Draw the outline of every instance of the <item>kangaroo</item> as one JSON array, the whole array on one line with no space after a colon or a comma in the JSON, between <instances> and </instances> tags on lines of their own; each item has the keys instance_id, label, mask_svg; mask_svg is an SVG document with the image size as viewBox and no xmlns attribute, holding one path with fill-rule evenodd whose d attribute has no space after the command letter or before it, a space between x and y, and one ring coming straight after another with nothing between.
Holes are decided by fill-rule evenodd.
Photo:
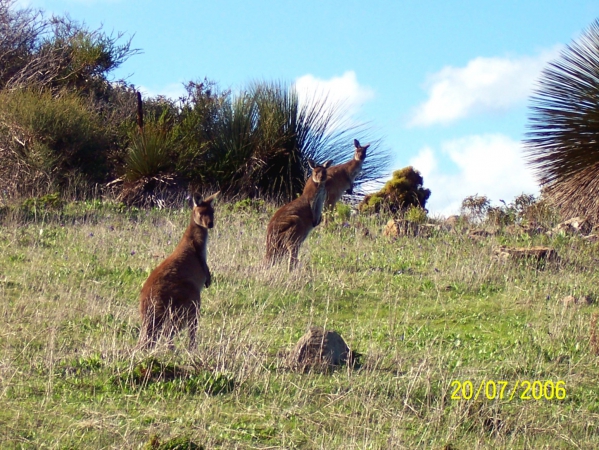
<instances>
[{"instance_id":1,"label":"kangaroo","mask_svg":"<svg viewBox=\"0 0 599 450\"><path fill-rule=\"evenodd\" d=\"M154 269L143 285L140 296L140 308L142 324L138 348L153 348L168 324L169 347L173 348L172 339L176 330L182 325L187 325L189 332L189 350L196 348L196 336L200 306L200 293L204 287L208 288L211 283L211 275L207 264L206 255L208 236L208 229L214 227L214 210L212 204L219 191L203 200L193 197L194 205L190 223L173 253Z\"/></svg>"},{"instance_id":2,"label":"kangaroo","mask_svg":"<svg viewBox=\"0 0 599 450\"><path fill-rule=\"evenodd\" d=\"M346 191L351 194L352 192L354 180L359 174L362 168L366 155L366 151L370 145L361 146L358 140L354 139L355 152L353 159L345 163L333 166L327 172L326 188L327 196L326 205L328 209L333 209L335 205Z\"/></svg>"},{"instance_id":3,"label":"kangaroo","mask_svg":"<svg viewBox=\"0 0 599 450\"><path fill-rule=\"evenodd\" d=\"M285 254L289 253L288 272L296 265L300 246L307 237L313 228L321 222L323 208L326 197L325 183L327 179L327 170L333 161L328 161L321 165L316 165L313 160L309 160L309 165L312 170L312 174L305 185L302 195L276 211L269 223L267 229L265 262L271 266L277 261L283 258Z\"/></svg>"}]
</instances>

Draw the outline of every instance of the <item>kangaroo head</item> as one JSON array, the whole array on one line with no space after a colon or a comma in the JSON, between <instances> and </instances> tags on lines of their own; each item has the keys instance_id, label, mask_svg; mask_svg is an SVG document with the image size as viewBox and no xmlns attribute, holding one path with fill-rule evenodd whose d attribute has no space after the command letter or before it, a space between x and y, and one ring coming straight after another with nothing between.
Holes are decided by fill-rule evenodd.
<instances>
[{"instance_id":1,"label":"kangaroo head","mask_svg":"<svg viewBox=\"0 0 599 450\"><path fill-rule=\"evenodd\" d=\"M314 182L318 185L326 181L327 173L327 168L331 166L333 160L330 160L321 165L317 165L311 158L308 162L309 166L313 170L311 177Z\"/></svg>"},{"instance_id":2,"label":"kangaroo head","mask_svg":"<svg viewBox=\"0 0 599 450\"><path fill-rule=\"evenodd\" d=\"M219 191L202 200L200 197L193 196L193 201L194 205L193 212L193 219L196 225L205 228L213 228L214 224L214 210L212 205L213 201L219 193Z\"/></svg>"},{"instance_id":3,"label":"kangaroo head","mask_svg":"<svg viewBox=\"0 0 599 450\"><path fill-rule=\"evenodd\" d=\"M354 139L355 152L354 159L358 161L364 161L364 160L366 156L366 151L370 145L371 144L366 144L365 146L361 146L358 140Z\"/></svg>"}]
</instances>

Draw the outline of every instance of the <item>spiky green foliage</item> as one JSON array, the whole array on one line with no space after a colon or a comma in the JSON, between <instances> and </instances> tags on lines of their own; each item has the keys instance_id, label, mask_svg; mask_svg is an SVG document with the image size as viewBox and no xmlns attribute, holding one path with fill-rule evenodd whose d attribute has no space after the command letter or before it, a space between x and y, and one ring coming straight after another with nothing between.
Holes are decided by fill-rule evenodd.
<instances>
[{"instance_id":1,"label":"spiky green foliage","mask_svg":"<svg viewBox=\"0 0 599 450\"><path fill-rule=\"evenodd\" d=\"M238 194L239 188L252 189L255 182L254 171L252 163L255 143L256 106L251 95L246 92L240 92L236 97L226 97L220 104L218 120L214 125L214 134L205 154L205 164L201 166L210 174L210 180L226 192Z\"/></svg>"},{"instance_id":2,"label":"spiky green foliage","mask_svg":"<svg viewBox=\"0 0 599 450\"><path fill-rule=\"evenodd\" d=\"M184 100L179 123L173 133L181 138L181 145L177 146L180 159L176 167L193 186L214 185L226 194L242 197L268 196L290 200L302 191L309 172L308 160L342 162L352 158L351 142L354 136L366 141L365 129L361 127L345 126L340 109L323 98L301 101L295 89L281 82L254 82L246 89L234 94L230 92L218 92L214 85L206 81L202 83L188 83L188 96ZM357 185L381 176L386 170L389 155L376 146L380 143L374 142L363 173L357 181Z\"/></svg>"},{"instance_id":3,"label":"spiky green foliage","mask_svg":"<svg viewBox=\"0 0 599 450\"><path fill-rule=\"evenodd\" d=\"M393 173L392 177L379 192L372 194L366 195L359 205L360 210L366 212L378 212L382 210L390 211L394 213L400 211L405 211L412 207L418 207L424 209L427 201L431 194L430 190L423 187L423 179L420 172L410 166L403 169L398 170Z\"/></svg>"},{"instance_id":4,"label":"spiky green foliage","mask_svg":"<svg viewBox=\"0 0 599 450\"><path fill-rule=\"evenodd\" d=\"M354 151L353 142L355 138L363 142L370 142L369 151L362 172L354 182L354 188L358 190L365 183L378 179L387 172L390 157L388 152L381 148L381 141L372 139L365 126L353 124L343 111L343 103L333 103L326 96L301 98L294 86L287 86L280 82L260 82L250 86L258 105L258 155L266 155L261 158L264 167L262 184L269 194L282 195L290 199L302 191L309 172L308 160L312 159L318 162L332 160L334 164L343 163L353 158Z\"/></svg>"},{"instance_id":5,"label":"spiky green foliage","mask_svg":"<svg viewBox=\"0 0 599 450\"><path fill-rule=\"evenodd\" d=\"M527 157L542 184L546 186L546 195L559 207L566 218L576 215L584 215L599 223L599 35L599 20L595 20L582 36L566 47L555 61L551 62L543 72L531 101L529 128L526 139Z\"/></svg>"},{"instance_id":6,"label":"spiky green foliage","mask_svg":"<svg viewBox=\"0 0 599 450\"><path fill-rule=\"evenodd\" d=\"M165 129L156 123L150 123L145 126L143 130L136 130L130 134L131 142L125 159L124 174L125 181L137 181L143 178L149 178L158 176L168 171L172 166L172 160L169 151L172 140L169 131Z\"/></svg>"}]
</instances>

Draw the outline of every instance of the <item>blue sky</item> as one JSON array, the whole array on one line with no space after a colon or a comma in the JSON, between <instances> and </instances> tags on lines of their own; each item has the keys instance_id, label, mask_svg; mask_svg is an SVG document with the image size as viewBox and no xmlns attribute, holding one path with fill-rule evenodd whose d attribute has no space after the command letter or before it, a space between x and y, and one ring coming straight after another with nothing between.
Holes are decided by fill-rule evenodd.
<instances>
[{"instance_id":1,"label":"blue sky","mask_svg":"<svg viewBox=\"0 0 599 450\"><path fill-rule=\"evenodd\" d=\"M183 91L181 83L206 77L217 82L221 88L239 88L254 80L280 80L295 84L305 92L329 92L329 98L343 101L355 121L370 123L372 135L380 136L393 156L391 170L412 165L424 175L424 185L433 191L428 206L432 214L456 214L462 199L472 194L486 195L496 204L501 198L508 202L521 193L538 193L537 183L522 159L521 140L526 130L528 97L544 65L559 55L560 48L577 38L599 15L599 0L491 1L432 1L428 0L260 1L221 0L217 1L91 0L21 0L17 3L69 16L94 28L103 25L105 31L121 31L133 36L133 46L144 52L129 59L114 74L114 78L125 78L148 95L163 94L174 97Z\"/></svg>"}]
</instances>

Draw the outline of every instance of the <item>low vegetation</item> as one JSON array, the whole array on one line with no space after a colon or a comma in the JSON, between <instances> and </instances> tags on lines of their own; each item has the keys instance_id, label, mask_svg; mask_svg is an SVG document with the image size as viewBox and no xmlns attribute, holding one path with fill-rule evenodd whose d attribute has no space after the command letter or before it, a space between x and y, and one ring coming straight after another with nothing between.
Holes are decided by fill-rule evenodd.
<instances>
[{"instance_id":1,"label":"low vegetation","mask_svg":"<svg viewBox=\"0 0 599 450\"><path fill-rule=\"evenodd\" d=\"M386 182L382 189L378 192L366 195L360 203L358 208L363 212L368 213L386 211L393 213L402 212L414 207L416 207L424 209L431 194L430 190L423 187L423 178L419 171L410 166L406 168L394 171L391 179Z\"/></svg>"},{"instance_id":2,"label":"low vegetation","mask_svg":"<svg viewBox=\"0 0 599 450\"><path fill-rule=\"evenodd\" d=\"M197 351L187 352L185 334L177 335L175 353L160 344L155 351L134 352L140 329L138 299L141 286L152 269L173 250L189 221L190 207L180 200L179 208L145 210L103 201L63 202L50 196L0 210L0 447L5 448L246 448L506 448L594 448L599 446L599 390L596 380L599 357L597 304L562 300L565 296L594 300L599 296L596 266L597 244L573 233L530 233L501 226L492 234L469 237L467 220L452 229L440 226L425 236L386 238L381 232L389 217L373 215L336 216L326 225L317 227L303 245L298 268L288 275L285 264L268 269L262 267L266 225L275 208L261 201L218 202L207 254L213 285L203 292ZM338 331L359 359L353 367L342 366L332 371L294 372L286 355L312 325ZM454 384L471 381L476 391L483 380L506 381L508 391L524 381L563 382L565 399L522 399L523 388L512 399L463 398L469 391ZM537 261L495 259L493 248L498 245L517 246L549 245L559 257L540 266Z\"/></svg>"},{"instance_id":3,"label":"low vegetation","mask_svg":"<svg viewBox=\"0 0 599 450\"><path fill-rule=\"evenodd\" d=\"M0 0L0 179L3 195L13 197L22 195L41 196L58 191L80 200L94 197L98 191L114 194L127 205L146 206L159 205L189 190L219 191L240 198L266 197L288 202L301 193L309 172L308 160L343 162L353 155L352 141L357 138L373 142L371 153L356 181L357 186L385 175L390 157L379 139L373 139L364 126L350 124L342 108L323 97L301 99L293 85L275 81L252 82L234 92L219 89L218 84L207 79L185 83L186 93L176 100L160 96L144 98L141 108L135 86L112 78L113 71L139 52L122 33L108 34L101 29L93 30L66 17L51 16L32 8L20 8L16 0Z\"/></svg>"}]
</instances>

